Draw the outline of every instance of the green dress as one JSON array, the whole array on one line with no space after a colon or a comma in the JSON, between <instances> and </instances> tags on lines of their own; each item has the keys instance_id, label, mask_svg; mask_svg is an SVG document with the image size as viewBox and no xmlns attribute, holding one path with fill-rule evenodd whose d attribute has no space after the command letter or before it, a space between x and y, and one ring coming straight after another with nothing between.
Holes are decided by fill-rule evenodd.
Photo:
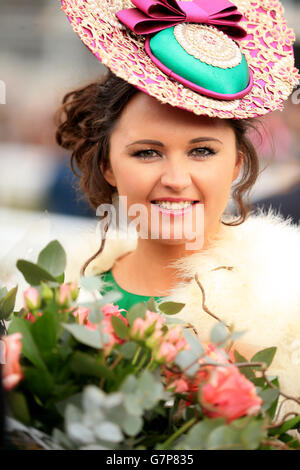
<instances>
[{"instance_id":1,"label":"green dress","mask_svg":"<svg viewBox=\"0 0 300 470\"><path fill-rule=\"evenodd\" d=\"M123 289L118 285L113 276L111 270L105 272L100 274L101 278L105 283L109 283L109 285L105 285L100 291L102 295L103 295L111 291L117 291L122 294L122 298L116 302L120 308L123 308L128 311L134 304L142 302L146 302L152 297L158 302L163 299L163 297L155 296L150 296L140 295L134 294Z\"/></svg>"}]
</instances>

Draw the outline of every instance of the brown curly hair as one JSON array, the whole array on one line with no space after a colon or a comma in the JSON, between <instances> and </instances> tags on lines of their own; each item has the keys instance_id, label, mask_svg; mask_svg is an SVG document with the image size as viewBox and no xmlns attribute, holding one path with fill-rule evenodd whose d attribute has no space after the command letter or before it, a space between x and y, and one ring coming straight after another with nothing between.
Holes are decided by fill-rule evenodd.
<instances>
[{"instance_id":1,"label":"brown curly hair","mask_svg":"<svg viewBox=\"0 0 300 470\"><path fill-rule=\"evenodd\" d=\"M109 70L106 75L97 81L67 93L64 97L61 105L55 115L55 121L57 126L56 141L63 148L71 151L71 167L74 174L80 178L80 188L86 195L93 209L104 203L111 204L113 195L117 190L107 182L102 173L109 167L110 143L110 136L125 106L139 90L114 74ZM227 119L235 132L237 149L243 153L242 174L232 193L232 197L238 208L240 214L237 219L230 222L221 222L226 225L233 226L242 224L250 214L252 207L243 200L256 181L259 173L259 163L257 153L247 134L250 129L258 130L251 119L243 120ZM87 261L81 271L82 274L90 262L101 253L104 247L104 237L101 246L95 255Z\"/></svg>"}]
</instances>

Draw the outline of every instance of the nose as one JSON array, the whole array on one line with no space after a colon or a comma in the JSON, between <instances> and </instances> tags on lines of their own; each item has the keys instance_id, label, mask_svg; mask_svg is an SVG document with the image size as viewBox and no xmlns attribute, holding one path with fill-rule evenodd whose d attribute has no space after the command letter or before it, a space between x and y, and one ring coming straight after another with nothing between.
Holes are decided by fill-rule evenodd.
<instances>
[{"instance_id":1,"label":"nose","mask_svg":"<svg viewBox=\"0 0 300 470\"><path fill-rule=\"evenodd\" d=\"M177 192L180 192L191 184L191 177L188 171L186 163L179 163L177 159L177 161L172 161L167 162L166 166L163 173L161 177L161 184L165 187L173 190Z\"/></svg>"}]
</instances>

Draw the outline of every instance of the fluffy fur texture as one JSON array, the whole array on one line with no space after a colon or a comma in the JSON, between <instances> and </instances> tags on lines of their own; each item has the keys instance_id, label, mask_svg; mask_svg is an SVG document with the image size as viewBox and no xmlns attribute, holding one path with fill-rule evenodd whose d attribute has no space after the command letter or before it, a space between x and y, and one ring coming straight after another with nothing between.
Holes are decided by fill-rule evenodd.
<instances>
[{"instance_id":1,"label":"fluffy fur texture","mask_svg":"<svg viewBox=\"0 0 300 470\"><path fill-rule=\"evenodd\" d=\"M244 335L234 346L249 359L258 350L273 346L278 348L269 373L279 376L282 391L291 395L300 397L300 291L299 287L300 271L300 227L270 210L267 214L261 211L255 215L251 214L242 225L231 227L223 225L218 239L212 247L205 251L190 255L177 261L175 265L182 273L184 278L190 277L191 281L179 283L165 300L182 302L186 305L177 316L192 324L203 342L209 341L209 332L217 321L203 310L203 298L202 293L194 278L196 272L205 292L205 302L209 311L228 324L234 325L235 331L246 331ZM125 239L107 240L104 252L90 264L86 274L90 275L100 273L110 269L118 258L127 252L134 250L137 242L136 237ZM94 234L86 234L80 246L73 240L73 251L69 245L68 256L67 280L78 280L81 265L99 248L99 242ZM291 410L295 405L288 401L283 411Z\"/></svg>"}]
</instances>

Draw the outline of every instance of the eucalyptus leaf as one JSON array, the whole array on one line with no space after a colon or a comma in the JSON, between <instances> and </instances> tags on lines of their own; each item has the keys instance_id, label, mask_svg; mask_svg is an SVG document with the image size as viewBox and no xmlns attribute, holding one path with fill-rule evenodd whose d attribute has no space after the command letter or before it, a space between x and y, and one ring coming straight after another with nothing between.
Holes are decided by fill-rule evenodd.
<instances>
[{"instance_id":1,"label":"eucalyptus leaf","mask_svg":"<svg viewBox=\"0 0 300 470\"><path fill-rule=\"evenodd\" d=\"M74 338L81 343L94 348L99 349L103 349L103 343L102 338L104 335L104 333L101 334L99 329L95 330L91 330L86 327L82 325L74 324L69 324L63 323L62 325L67 331L71 333Z\"/></svg>"},{"instance_id":2,"label":"eucalyptus leaf","mask_svg":"<svg viewBox=\"0 0 300 470\"><path fill-rule=\"evenodd\" d=\"M173 318L169 316L165 316L166 321L165 323L166 325L171 324L187 325L185 324L187 323L183 320L178 318Z\"/></svg>"},{"instance_id":3,"label":"eucalyptus leaf","mask_svg":"<svg viewBox=\"0 0 300 470\"><path fill-rule=\"evenodd\" d=\"M275 355L277 348L275 347L271 347L260 351L253 356L251 360L251 362L264 362L268 368L271 364Z\"/></svg>"},{"instance_id":4,"label":"eucalyptus leaf","mask_svg":"<svg viewBox=\"0 0 300 470\"><path fill-rule=\"evenodd\" d=\"M39 254L37 264L42 268L49 272L52 276L56 277L64 273L66 265L66 255L65 251L62 246L57 240L52 240Z\"/></svg>"},{"instance_id":5,"label":"eucalyptus leaf","mask_svg":"<svg viewBox=\"0 0 300 470\"><path fill-rule=\"evenodd\" d=\"M240 450L244 449L243 443L240 440L240 431L231 427L227 425L221 425L213 430L208 436L206 443L207 450L214 450L231 449L236 450L240 449Z\"/></svg>"},{"instance_id":6,"label":"eucalyptus leaf","mask_svg":"<svg viewBox=\"0 0 300 470\"><path fill-rule=\"evenodd\" d=\"M130 415L128 414L122 421L121 423L120 423L123 430L126 434L130 436L134 436L136 435L142 430L143 422L142 418L139 416Z\"/></svg>"},{"instance_id":7,"label":"eucalyptus leaf","mask_svg":"<svg viewBox=\"0 0 300 470\"><path fill-rule=\"evenodd\" d=\"M0 305L0 319L7 320L13 312L14 310L15 303L18 286L16 286L9 291L1 298Z\"/></svg>"},{"instance_id":8,"label":"eucalyptus leaf","mask_svg":"<svg viewBox=\"0 0 300 470\"><path fill-rule=\"evenodd\" d=\"M184 437L181 441L178 442L177 449L188 450L201 450L205 449L206 441L209 434L211 432L218 427L226 423L222 417L217 419L209 419L211 420L206 419L194 425Z\"/></svg>"},{"instance_id":9,"label":"eucalyptus leaf","mask_svg":"<svg viewBox=\"0 0 300 470\"><path fill-rule=\"evenodd\" d=\"M89 291L95 291L95 290L99 291L101 286L102 282L100 278L96 276L92 276L88 277L81 277L80 282L80 286Z\"/></svg>"},{"instance_id":10,"label":"eucalyptus leaf","mask_svg":"<svg viewBox=\"0 0 300 470\"><path fill-rule=\"evenodd\" d=\"M163 302L158 305L159 309L165 314L168 315L173 315L178 313L182 310L185 305L184 303L179 303L167 301L168 302Z\"/></svg>"},{"instance_id":11,"label":"eucalyptus leaf","mask_svg":"<svg viewBox=\"0 0 300 470\"><path fill-rule=\"evenodd\" d=\"M195 374L199 368L199 364L196 362L198 358L198 355L196 355L190 350L183 350L185 351L180 351L176 356L174 363L179 366L182 370L186 368L185 372L187 375L191 375L191 376Z\"/></svg>"},{"instance_id":12,"label":"eucalyptus leaf","mask_svg":"<svg viewBox=\"0 0 300 470\"><path fill-rule=\"evenodd\" d=\"M57 283L56 278L47 271L38 265L28 261L21 259L17 261L17 267L22 273L25 279L30 285L35 286L39 285L43 281L52 281Z\"/></svg>"},{"instance_id":13,"label":"eucalyptus leaf","mask_svg":"<svg viewBox=\"0 0 300 470\"><path fill-rule=\"evenodd\" d=\"M262 410L265 411L266 411L273 405L274 401L278 398L279 394L279 390L275 390L275 389L270 388L260 392L259 395L263 400Z\"/></svg>"},{"instance_id":14,"label":"eucalyptus leaf","mask_svg":"<svg viewBox=\"0 0 300 470\"><path fill-rule=\"evenodd\" d=\"M111 321L114 331L118 337L124 340L128 339L129 337L129 329L126 325L123 320L122 320L116 316L111 316Z\"/></svg>"},{"instance_id":15,"label":"eucalyptus leaf","mask_svg":"<svg viewBox=\"0 0 300 470\"><path fill-rule=\"evenodd\" d=\"M198 337L197 337L189 331L187 329L183 329L183 335L191 347L191 349L195 355L199 357L205 354L205 350L200 341Z\"/></svg>"},{"instance_id":16,"label":"eucalyptus leaf","mask_svg":"<svg viewBox=\"0 0 300 470\"><path fill-rule=\"evenodd\" d=\"M264 428L265 424L263 420L258 420L254 418L247 424L240 434L240 439L244 446L246 450L254 450L258 448L261 442L266 436L266 431Z\"/></svg>"},{"instance_id":17,"label":"eucalyptus leaf","mask_svg":"<svg viewBox=\"0 0 300 470\"><path fill-rule=\"evenodd\" d=\"M210 339L212 343L219 343L221 344L227 341L228 337L228 332L226 327L224 323L222 322L218 322L213 328L211 331L210 335Z\"/></svg>"},{"instance_id":18,"label":"eucalyptus leaf","mask_svg":"<svg viewBox=\"0 0 300 470\"><path fill-rule=\"evenodd\" d=\"M97 425L94 429L94 431L97 437L99 437L101 440L116 443L121 442L123 438L123 434L121 430L119 425L115 423L107 421L105 421Z\"/></svg>"}]
</instances>

